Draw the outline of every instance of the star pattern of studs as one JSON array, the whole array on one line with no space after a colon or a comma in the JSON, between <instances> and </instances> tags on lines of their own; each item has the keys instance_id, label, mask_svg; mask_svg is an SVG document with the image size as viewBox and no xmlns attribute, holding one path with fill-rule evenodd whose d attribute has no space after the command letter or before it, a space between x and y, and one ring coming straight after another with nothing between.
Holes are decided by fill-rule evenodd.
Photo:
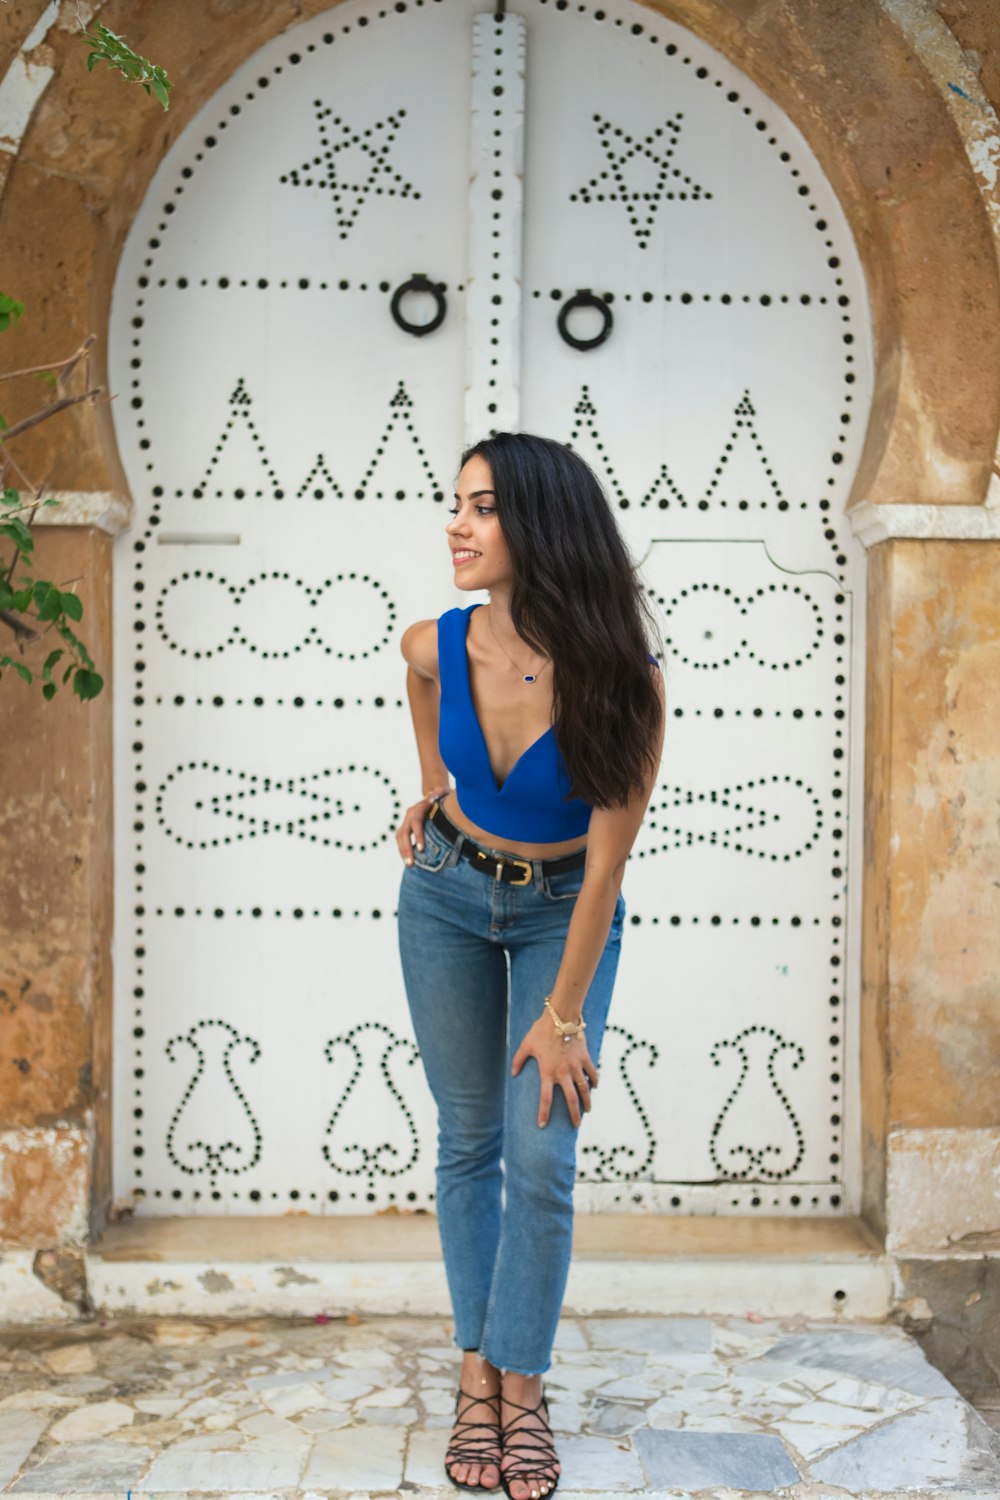
<instances>
[{"instance_id":1,"label":"star pattern of studs","mask_svg":"<svg viewBox=\"0 0 1000 1500\"><path fill-rule=\"evenodd\" d=\"M319 153L310 160L282 175L279 180L294 187L317 188L328 192L334 208L340 239L346 239L366 202L375 195L419 199L421 195L389 162L390 153L406 114L404 108L364 128L355 128L318 99L314 104L321 146Z\"/></svg>"},{"instance_id":2,"label":"star pattern of studs","mask_svg":"<svg viewBox=\"0 0 1000 1500\"><path fill-rule=\"evenodd\" d=\"M661 204L668 201L694 201L711 198L712 194L674 165L674 155L681 132L683 115L679 112L642 138L633 137L624 128L596 113L593 118L607 165L598 175L569 195L571 202L597 203L612 202L624 205L639 248L645 249L650 242L655 216Z\"/></svg>"}]
</instances>

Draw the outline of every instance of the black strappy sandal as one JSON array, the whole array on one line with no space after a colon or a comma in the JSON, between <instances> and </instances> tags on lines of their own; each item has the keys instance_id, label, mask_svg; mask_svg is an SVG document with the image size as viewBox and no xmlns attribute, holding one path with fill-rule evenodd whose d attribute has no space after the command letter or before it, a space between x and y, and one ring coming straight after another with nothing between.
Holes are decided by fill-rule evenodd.
<instances>
[{"instance_id":1,"label":"black strappy sandal","mask_svg":"<svg viewBox=\"0 0 1000 1500\"><path fill-rule=\"evenodd\" d=\"M498 1489L497 1485L471 1484L453 1477L449 1469L456 1464L477 1464L482 1468L493 1466L499 1470L501 1456L500 1425L500 1392L490 1395L471 1395L460 1387L457 1394L455 1427L459 1430L449 1442L444 1461L445 1473L450 1483L467 1490L488 1492ZM465 1414L474 1404L482 1403L496 1409L496 1423L469 1421L459 1409L462 1396L466 1398ZM493 1442L495 1457L484 1449L488 1442ZM474 1437L477 1428L482 1435Z\"/></svg>"},{"instance_id":2,"label":"black strappy sandal","mask_svg":"<svg viewBox=\"0 0 1000 1500\"><path fill-rule=\"evenodd\" d=\"M534 1477L548 1486L544 1491L538 1486L539 1497L550 1497L558 1486L560 1475L556 1467L558 1459L551 1432L547 1400L543 1389L538 1404L534 1407L523 1406L503 1396L506 1405L518 1408L518 1415L501 1428L504 1457L512 1453L516 1455L515 1463L500 1470L500 1482L509 1500L514 1500L509 1487L512 1481L528 1484ZM524 1416L539 1416L544 1423L545 1432L536 1427L523 1426ZM517 1433L531 1434L532 1441L516 1442ZM541 1417L541 1408L545 1407L545 1417Z\"/></svg>"}]
</instances>

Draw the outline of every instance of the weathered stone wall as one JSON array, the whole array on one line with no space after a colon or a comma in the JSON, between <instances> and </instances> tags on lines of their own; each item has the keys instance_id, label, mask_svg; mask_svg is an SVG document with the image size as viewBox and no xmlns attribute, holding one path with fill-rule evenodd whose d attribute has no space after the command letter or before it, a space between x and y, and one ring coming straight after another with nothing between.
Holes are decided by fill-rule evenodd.
<instances>
[{"instance_id":1,"label":"weathered stone wall","mask_svg":"<svg viewBox=\"0 0 1000 1500\"><path fill-rule=\"evenodd\" d=\"M1000 111L1000 14L994 0L936 0L936 10L963 49L969 67L978 77L983 96L990 101L995 111Z\"/></svg>"},{"instance_id":2,"label":"weathered stone wall","mask_svg":"<svg viewBox=\"0 0 1000 1500\"><path fill-rule=\"evenodd\" d=\"M882 754L890 844L885 891L885 1011L887 1071L887 1247L895 1259L899 1315L970 1400L991 1403L1000 1386L1000 743L1000 541L885 542L888 649L871 670L885 673L893 705Z\"/></svg>"},{"instance_id":3,"label":"weathered stone wall","mask_svg":"<svg viewBox=\"0 0 1000 1500\"><path fill-rule=\"evenodd\" d=\"M87 706L62 688L50 705L18 678L6 674L0 688L3 746L0 806L0 1245L44 1246L78 1242L87 1232L92 1202L105 1202L109 1191L110 1108L111 854L111 682L103 696ZM110 674L110 537L88 528L49 528L38 537L38 575L63 582L79 577L88 646L104 672Z\"/></svg>"},{"instance_id":4,"label":"weathered stone wall","mask_svg":"<svg viewBox=\"0 0 1000 1500\"><path fill-rule=\"evenodd\" d=\"M896 1259L899 1308L980 1380L990 1361L975 1349L1000 1301L1000 1111L997 1082L1000 1059L1000 760L1000 527L997 508L983 507L996 469L1000 402L1000 132L1000 22L992 0L852 0L656 0L656 7L704 36L764 87L806 134L848 213L868 278L877 354L876 399L850 510L870 531L869 590L861 1087L865 1216ZM0 1245L70 1247L101 1225L110 1197L111 689L88 707L61 696L48 706L16 681L0 684ZM23 323L3 339L4 365L41 363L67 353L92 328L103 340L118 253L154 169L187 120L244 58L295 19L327 8L323 1L119 0L99 8L101 19L167 68L177 85L169 114L104 69L87 75L71 5L14 0L0 7L0 66L18 86L0 107L0 285L28 303ZM72 499L62 514L113 528L129 504L108 406L68 414L22 447L22 459ZM87 642L110 677L109 536L93 526L45 531L39 567L58 580L82 575ZM4 405L12 421L34 393L29 388ZM938 1296L949 1332L933 1334ZM34 26L35 43L25 59L19 49Z\"/></svg>"}]
</instances>

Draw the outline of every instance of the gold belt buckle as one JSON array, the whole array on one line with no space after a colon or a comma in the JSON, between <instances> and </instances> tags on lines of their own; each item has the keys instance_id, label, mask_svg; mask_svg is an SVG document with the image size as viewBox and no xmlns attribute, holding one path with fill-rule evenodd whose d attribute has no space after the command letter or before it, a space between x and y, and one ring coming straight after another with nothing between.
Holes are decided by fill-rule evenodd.
<instances>
[{"instance_id":1,"label":"gold belt buckle","mask_svg":"<svg viewBox=\"0 0 1000 1500\"><path fill-rule=\"evenodd\" d=\"M515 859L507 861L507 863L521 867L525 869L526 873L523 879L512 879L509 884L520 887L526 885L532 879L533 869L530 861Z\"/></svg>"}]
</instances>

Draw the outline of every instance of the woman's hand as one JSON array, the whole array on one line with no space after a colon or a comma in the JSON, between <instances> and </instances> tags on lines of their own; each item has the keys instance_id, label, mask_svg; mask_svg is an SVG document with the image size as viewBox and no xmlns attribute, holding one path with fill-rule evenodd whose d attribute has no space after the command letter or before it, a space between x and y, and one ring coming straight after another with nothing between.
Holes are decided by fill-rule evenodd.
<instances>
[{"instance_id":1,"label":"woman's hand","mask_svg":"<svg viewBox=\"0 0 1000 1500\"><path fill-rule=\"evenodd\" d=\"M450 786L445 785L434 790L418 802L408 808L396 832L397 845L401 856L407 865L413 865L411 837L418 850L422 850L424 842L423 828L426 817L433 802L450 790Z\"/></svg>"},{"instance_id":2,"label":"woman's hand","mask_svg":"<svg viewBox=\"0 0 1000 1500\"><path fill-rule=\"evenodd\" d=\"M548 1013L544 1011L526 1034L513 1059L511 1076L516 1076L528 1057L535 1056L541 1077L538 1124L542 1128L549 1119L554 1086L562 1087L573 1124L579 1126L582 1118L581 1109L588 1112L591 1107L591 1086L597 1086L599 1075L582 1036L565 1042L556 1030Z\"/></svg>"}]
</instances>

